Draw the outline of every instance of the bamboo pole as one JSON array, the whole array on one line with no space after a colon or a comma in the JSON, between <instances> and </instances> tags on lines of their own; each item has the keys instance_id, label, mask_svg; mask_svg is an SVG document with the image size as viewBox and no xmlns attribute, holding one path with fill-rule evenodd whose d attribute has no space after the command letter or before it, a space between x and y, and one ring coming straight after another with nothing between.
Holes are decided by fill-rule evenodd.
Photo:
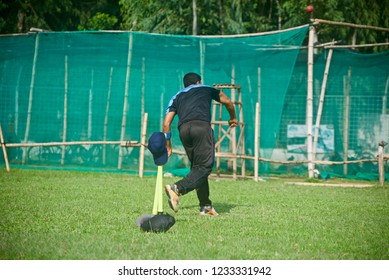
<instances>
[{"instance_id":1,"label":"bamboo pole","mask_svg":"<svg viewBox=\"0 0 389 280\"><path fill-rule=\"evenodd\" d=\"M261 67L258 67L257 72L258 85L257 88L258 93L257 94L257 101L260 102L261 98Z\"/></svg>"},{"instance_id":2,"label":"bamboo pole","mask_svg":"<svg viewBox=\"0 0 389 280\"><path fill-rule=\"evenodd\" d=\"M146 72L145 57L142 57L142 72L141 91L141 121L140 138L142 143L145 143L146 133L144 129L145 124L144 123L146 117L146 124L148 115L145 111L145 86ZM143 179L144 169L144 146L141 146L140 150L139 159L139 177Z\"/></svg>"},{"instance_id":3,"label":"bamboo pole","mask_svg":"<svg viewBox=\"0 0 389 280\"><path fill-rule=\"evenodd\" d=\"M64 103L63 116L63 137L62 135L63 142L66 142L67 138L67 115L68 107L67 109L68 103L68 57L66 54L64 65L65 63L64 80ZM66 150L64 145L62 148L61 163L61 165L63 165L65 161Z\"/></svg>"},{"instance_id":4,"label":"bamboo pole","mask_svg":"<svg viewBox=\"0 0 389 280\"><path fill-rule=\"evenodd\" d=\"M8 159L7 151L6 150L6 146L2 130L1 125L0 126L0 140L3 153L4 157L5 165L6 165L6 169L9 173L10 170L10 167Z\"/></svg>"},{"instance_id":5,"label":"bamboo pole","mask_svg":"<svg viewBox=\"0 0 389 280\"><path fill-rule=\"evenodd\" d=\"M83 141L59 142L35 143L8 143L2 142L5 148L30 147L36 147L40 146L44 147L51 146L58 146L93 145L119 145L125 147L148 147L145 141L140 142L131 140L129 141ZM316 163L326 165L333 165L352 164L366 162L377 162L377 159L360 159L362 160L342 161L340 162L322 161L319 160L314 162ZM255 160L255 156L243 155L234 155L230 153L216 153L216 157L229 158L243 159L250 160ZM270 159L262 158L258 157L258 161L262 161L274 163L287 164L297 164L308 163L308 160L292 161L287 161ZM173 153L185 155L185 151L173 150ZM389 159L384 154L384 160ZM145 121L145 129L148 127Z\"/></svg>"},{"instance_id":6,"label":"bamboo pole","mask_svg":"<svg viewBox=\"0 0 389 280\"><path fill-rule=\"evenodd\" d=\"M384 94L383 98L382 111L382 115L385 115L386 113L386 106L388 94L389 82L389 77L388 75L386 82Z\"/></svg>"},{"instance_id":7,"label":"bamboo pole","mask_svg":"<svg viewBox=\"0 0 389 280\"><path fill-rule=\"evenodd\" d=\"M160 98L160 131L162 131L163 127L163 123L164 117L166 113L165 112L164 102L165 90L166 90L165 86L164 86L161 93Z\"/></svg>"},{"instance_id":8,"label":"bamboo pole","mask_svg":"<svg viewBox=\"0 0 389 280\"><path fill-rule=\"evenodd\" d=\"M140 143L137 141L73 141L65 143L59 142L37 143L4 143L5 148L30 147L37 147L60 146L93 145L119 145L123 147L137 147L146 146L146 144ZM378 162L377 158L373 158L371 159L348 160L346 161L332 161L318 160L312 161L316 164L329 165L336 165L353 164L367 162ZM308 163L308 160L300 160L290 161L269 159L260 157L259 156L258 161L260 161L281 164L301 164ZM255 156L245 155L234 155L230 153L216 153L215 156L222 158L235 158L240 159L255 160ZM185 151L173 149L173 153L180 155L185 155ZM388 161L389 157L384 155L383 159Z\"/></svg>"},{"instance_id":9,"label":"bamboo pole","mask_svg":"<svg viewBox=\"0 0 389 280\"><path fill-rule=\"evenodd\" d=\"M355 45L357 44L347 45L338 45L324 46L324 48L334 49L335 48L341 49L342 48L357 48L368 47L383 46L387 46L389 45L389 41L388 43L381 43L367 44L363 44Z\"/></svg>"},{"instance_id":10,"label":"bamboo pole","mask_svg":"<svg viewBox=\"0 0 389 280\"><path fill-rule=\"evenodd\" d=\"M296 30L307 27L309 25L307 24L299 26L285 29L280 30L270 31L255 33L244 34L224 35L202 35L201 34L201 38L246 38L260 36L264 36L273 34L277 34L282 33L288 31ZM200 35L196 35L199 36L200 36Z\"/></svg>"},{"instance_id":11,"label":"bamboo pole","mask_svg":"<svg viewBox=\"0 0 389 280\"><path fill-rule=\"evenodd\" d=\"M270 159L258 157L254 153L254 156L246 155L234 155L231 153L222 153L216 152L215 155L216 158L232 158L250 160L254 160L254 164L258 161L279 164L293 165L302 164L306 164L311 161L305 160L287 161ZM334 162L330 161L314 160L313 163L323 165L335 165L356 164L366 162L377 162L377 158L370 159L366 159L346 161L342 161ZM233 178L233 174L226 174L214 173L210 175L219 178L223 177L228 178ZM235 178L252 178L252 179L261 181L263 180L259 177L256 179L256 176L248 176L236 175ZM185 155L185 151L173 149L173 154ZM384 155L384 160L389 159L389 157Z\"/></svg>"},{"instance_id":12,"label":"bamboo pole","mask_svg":"<svg viewBox=\"0 0 389 280\"><path fill-rule=\"evenodd\" d=\"M89 93L88 112L88 133L87 135L88 139L91 139L92 135L92 131L93 127L92 128L93 118L93 95L94 77L94 71L92 68L91 77L91 83Z\"/></svg>"},{"instance_id":13,"label":"bamboo pole","mask_svg":"<svg viewBox=\"0 0 389 280\"><path fill-rule=\"evenodd\" d=\"M33 143L9 143L5 144L5 146L10 148L17 147L37 147L58 146L65 146L86 145L119 145L123 147L140 147L142 144L137 141L134 141L131 140L127 141L81 141L59 142L55 142Z\"/></svg>"},{"instance_id":14,"label":"bamboo pole","mask_svg":"<svg viewBox=\"0 0 389 280\"><path fill-rule=\"evenodd\" d=\"M365 29L369 29L379 31L389 32L389 28L378 27L374 26L366 25L355 24L342 22L333 21L320 19L313 19L314 24L318 24L321 23L325 24L343 26L356 28Z\"/></svg>"},{"instance_id":15,"label":"bamboo pole","mask_svg":"<svg viewBox=\"0 0 389 280\"><path fill-rule=\"evenodd\" d=\"M132 50L133 44L133 37L132 33L130 33L129 38L128 50L127 63L127 67L125 85L125 92L123 106L122 122L121 127L121 136L120 140L122 141L123 140L125 136L126 124L127 113L128 109L129 87L130 76L131 70ZM118 169L121 169L122 167L123 153L122 148L119 148Z\"/></svg>"},{"instance_id":16,"label":"bamboo pole","mask_svg":"<svg viewBox=\"0 0 389 280\"><path fill-rule=\"evenodd\" d=\"M236 129L237 128L229 130L231 131L231 142L230 140L231 146L232 154L236 155L237 154L236 135ZM234 180L236 178L237 170L237 161L235 157L232 162L233 164L233 176ZM232 64L231 75L231 84L234 85L235 83L235 66L236 65ZM235 89L233 86L231 89L231 100L235 107L236 98L236 94Z\"/></svg>"},{"instance_id":17,"label":"bamboo pole","mask_svg":"<svg viewBox=\"0 0 389 280\"><path fill-rule=\"evenodd\" d=\"M377 158L374 158L370 159L349 160L345 161L330 161L316 160L312 161L316 164L325 165L337 165L352 164L356 164L366 162L377 162ZM291 161L279 160L269 159L260 157L259 156L258 161L260 161L279 164L285 164L289 165L298 164L305 164L310 162L307 160L301 160ZM255 156L245 155L234 155L230 153L220 153L216 152L214 157L221 158L233 158L242 159L255 160ZM180 155L185 155L185 151L178 150L173 148L172 153ZM384 156L384 160L388 158Z\"/></svg>"},{"instance_id":18,"label":"bamboo pole","mask_svg":"<svg viewBox=\"0 0 389 280\"><path fill-rule=\"evenodd\" d=\"M145 74L145 57L142 57L142 73L141 90L141 124L143 123L143 119L145 111ZM141 133L140 137L142 137L142 131L141 129Z\"/></svg>"},{"instance_id":19,"label":"bamboo pole","mask_svg":"<svg viewBox=\"0 0 389 280\"><path fill-rule=\"evenodd\" d=\"M232 129L229 125L228 121L223 121L223 115L222 117L223 109L221 104L217 102L212 102L213 106L212 115L211 125L213 129L217 124L218 128L218 132L217 141L215 144L215 149L217 153L221 153L221 144L224 139L228 138L229 152L232 154L245 154L245 139L244 135L245 125L243 121L244 118L243 113L241 89L240 85L235 84L234 69L234 64L232 67L232 83L228 84L214 84L214 87L220 89L231 89L231 94L230 99L234 104L237 115L238 123L239 128ZM232 157L228 159L229 168L232 162L233 173L236 178L237 174L237 158ZM241 172L244 177L245 175L246 163L244 159L241 159ZM220 171L220 158L216 158L216 169L219 175ZM216 110L218 109L219 116L218 114L218 120L216 120ZM224 129L225 125L229 128ZM238 134L237 129L239 129L239 137Z\"/></svg>"},{"instance_id":20,"label":"bamboo pole","mask_svg":"<svg viewBox=\"0 0 389 280\"><path fill-rule=\"evenodd\" d=\"M215 123L214 123L216 119L216 118L217 102L215 101L213 101L212 104L211 125L212 129L215 130Z\"/></svg>"},{"instance_id":21,"label":"bamboo pole","mask_svg":"<svg viewBox=\"0 0 389 280\"><path fill-rule=\"evenodd\" d=\"M222 124L222 108L220 104L219 103L215 103L219 106L217 107L218 109L218 141L219 142L215 143L216 148L216 152L221 152L221 143L223 139L227 136L227 133L224 134L222 138L222 134L223 129ZM221 162L220 158L216 158L216 164L217 174L220 174L220 168Z\"/></svg>"},{"instance_id":22,"label":"bamboo pole","mask_svg":"<svg viewBox=\"0 0 389 280\"><path fill-rule=\"evenodd\" d=\"M160 85L160 90L161 92L159 96L160 97L159 104L159 121L160 125L159 128L161 132L163 129L163 122L166 112L165 102L164 102L166 90L166 73L164 73L163 76L163 80ZM182 72L181 70L181 74L177 75L178 80L180 80L182 76ZM183 82L179 82L179 87L181 87L181 83Z\"/></svg>"},{"instance_id":23,"label":"bamboo pole","mask_svg":"<svg viewBox=\"0 0 389 280\"><path fill-rule=\"evenodd\" d=\"M344 161L347 161L348 157L348 152L349 144L348 146L349 138L349 119L350 103L351 77L351 68L349 68L347 78L345 75L344 80L344 94L345 98L344 105L344 127L343 148L344 152L343 157ZM348 166L344 165L343 170L345 175L349 174L348 173Z\"/></svg>"},{"instance_id":24,"label":"bamboo pole","mask_svg":"<svg viewBox=\"0 0 389 280\"><path fill-rule=\"evenodd\" d=\"M146 142L147 128L148 117L148 113L144 113L142 125L141 130L141 143L140 150L139 169L139 177L143 178L144 172L144 158Z\"/></svg>"},{"instance_id":25,"label":"bamboo pole","mask_svg":"<svg viewBox=\"0 0 389 280\"><path fill-rule=\"evenodd\" d=\"M380 185L383 186L384 186L385 177L384 164L384 148L387 144L386 142L382 141L381 140L378 144L378 161L379 173L379 177Z\"/></svg>"},{"instance_id":26,"label":"bamboo pole","mask_svg":"<svg viewBox=\"0 0 389 280\"><path fill-rule=\"evenodd\" d=\"M307 130L307 145L308 167L308 174L309 178L313 178L313 174L314 166L313 161L312 138L312 134L313 112L313 63L314 43L315 27L310 25L309 30L308 55L308 68L307 91L307 109L306 107L307 114L306 118Z\"/></svg>"},{"instance_id":27,"label":"bamboo pole","mask_svg":"<svg viewBox=\"0 0 389 280\"><path fill-rule=\"evenodd\" d=\"M233 128L229 127L227 128L229 129L225 130L222 127L220 130L220 138L217 139L219 140L215 143L215 147L219 148L217 150L216 148L217 152L221 152L221 144L225 138L229 138L229 134L231 129ZM219 123L219 127L223 123L227 125L229 123L227 122L216 122L218 121L214 122L217 124ZM223 134L221 137L222 132Z\"/></svg>"},{"instance_id":28,"label":"bamboo pole","mask_svg":"<svg viewBox=\"0 0 389 280\"><path fill-rule=\"evenodd\" d=\"M17 81L17 85L15 91L15 105L14 122L14 129L15 135L18 135L18 131L19 115L19 95L20 83L21 75L23 67L20 67Z\"/></svg>"},{"instance_id":29,"label":"bamboo pole","mask_svg":"<svg viewBox=\"0 0 389 280\"><path fill-rule=\"evenodd\" d=\"M257 101L256 105L255 114L255 124L254 143L254 180L257 181L258 181L258 168L259 164L258 160L259 156L259 145L258 147L259 139L259 104Z\"/></svg>"},{"instance_id":30,"label":"bamboo pole","mask_svg":"<svg viewBox=\"0 0 389 280\"><path fill-rule=\"evenodd\" d=\"M26 127L24 139L24 142L27 143L29 139L29 135L31 119L31 115L33 98L34 87L35 81L36 67L38 55L39 45L39 34L38 32L35 36L35 42L34 53L32 69L32 75L30 85L29 96L29 100L27 114ZM23 157L22 161L23 165L26 161L27 155L27 151L25 148L23 151Z\"/></svg>"},{"instance_id":31,"label":"bamboo pole","mask_svg":"<svg viewBox=\"0 0 389 280\"><path fill-rule=\"evenodd\" d=\"M239 134L238 145L240 153L243 154L245 153L245 128L243 110L243 104L241 91L239 86L239 88L237 88L238 94L238 101L239 105L238 106L240 109L239 118L241 125L239 125L240 130ZM242 176L245 176L246 167L246 163L245 160L242 160L241 163L241 172Z\"/></svg>"},{"instance_id":32,"label":"bamboo pole","mask_svg":"<svg viewBox=\"0 0 389 280\"><path fill-rule=\"evenodd\" d=\"M314 141L313 148L313 159L316 159L317 147L319 131L324 102L326 88L328 76L329 71L332 57L333 51L334 50L330 49L328 55L325 68L323 80L321 89L320 100L319 104L318 109L315 127Z\"/></svg>"},{"instance_id":33,"label":"bamboo pole","mask_svg":"<svg viewBox=\"0 0 389 280\"><path fill-rule=\"evenodd\" d=\"M103 140L106 141L107 137L108 122L110 103L111 93L112 85L113 67L111 66L110 70L109 83L107 97L106 108L105 112L104 125ZM104 144L103 148L102 161L104 166L106 163L106 147Z\"/></svg>"},{"instance_id":34,"label":"bamboo pole","mask_svg":"<svg viewBox=\"0 0 389 280\"><path fill-rule=\"evenodd\" d=\"M258 148L258 152L260 155L261 139L261 102L261 69L259 66L257 71L258 77L258 90L257 103L259 104L258 107L258 145L257 143Z\"/></svg>"},{"instance_id":35,"label":"bamboo pole","mask_svg":"<svg viewBox=\"0 0 389 280\"><path fill-rule=\"evenodd\" d=\"M202 78L202 83L205 84L204 65L205 67L205 44L202 39L199 41L200 47L200 74Z\"/></svg>"}]
</instances>

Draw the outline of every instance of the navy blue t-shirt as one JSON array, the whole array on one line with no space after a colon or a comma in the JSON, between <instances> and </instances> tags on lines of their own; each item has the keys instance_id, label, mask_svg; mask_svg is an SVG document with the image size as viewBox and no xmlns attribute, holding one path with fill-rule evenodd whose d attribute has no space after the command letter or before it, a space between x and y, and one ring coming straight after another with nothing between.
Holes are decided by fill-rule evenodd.
<instances>
[{"instance_id":1,"label":"navy blue t-shirt","mask_svg":"<svg viewBox=\"0 0 389 280\"><path fill-rule=\"evenodd\" d=\"M182 124L189 121L196 120L200 120L210 122L211 120L211 104L212 100L220 102L219 94L220 90L214 88L206 85L199 84L189 86L181 90L175 95L171 99L166 110L166 113L171 112L175 112L178 116L179 120L178 123L178 127Z\"/></svg>"}]
</instances>

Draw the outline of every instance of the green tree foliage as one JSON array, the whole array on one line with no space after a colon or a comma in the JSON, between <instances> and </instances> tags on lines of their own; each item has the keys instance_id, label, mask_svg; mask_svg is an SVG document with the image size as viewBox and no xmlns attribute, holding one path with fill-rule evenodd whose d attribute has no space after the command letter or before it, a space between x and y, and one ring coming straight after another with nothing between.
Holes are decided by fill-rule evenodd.
<instances>
[{"instance_id":1,"label":"green tree foliage","mask_svg":"<svg viewBox=\"0 0 389 280\"><path fill-rule=\"evenodd\" d=\"M1 14L5 15L3 17L5 24L1 26L1 33L8 33L27 32L32 27L48 30L65 30L65 26L70 27L74 26L74 22L77 18L77 14L74 13L72 9L72 1L70 0L57 1L53 0L30 0L8 1L3 0L0 6Z\"/></svg>"},{"instance_id":2,"label":"green tree foliage","mask_svg":"<svg viewBox=\"0 0 389 280\"><path fill-rule=\"evenodd\" d=\"M2 17L0 17L0 30L1 30L5 29L6 23L7 25L6 20ZM0 2L0 11L6 10L4 9L8 6L6 4L1 1Z\"/></svg>"},{"instance_id":3,"label":"green tree foliage","mask_svg":"<svg viewBox=\"0 0 389 280\"><path fill-rule=\"evenodd\" d=\"M389 0L364 0L360 1L350 0L258 0L208 0L204 1L192 0L177 0L165 1L147 0L140 3L136 0L120 0L121 10L123 21L120 28L127 30L176 34L192 34L193 30L192 22L193 14L191 10L193 1L197 2L195 13L198 19L196 29L198 35L216 35L250 33L289 28L310 23L310 18L319 18L333 21L346 22L365 25L388 27L389 15ZM317 28L320 42L328 42L334 40L340 40L344 44L385 42L388 37L387 32L379 32L367 29L359 29L327 25L321 25ZM306 8L310 3L315 8L313 13L306 12Z\"/></svg>"},{"instance_id":4,"label":"green tree foliage","mask_svg":"<svg viewBox=\"0 0 389 280\"><path fill-rule=\"evenodd\" d=\"M85 25L79 25L78 28L80 30L111 30L115 28L115 26L118 21L118 19L114 16L108 14L97 12L96 15L95 15L88 20Z\"/></svg>"},{"instance_id":5,"label":"green tree foliage","mask_svg":"<svg viewBox=\"0 0 389 280\"><path fill-rule=\"evenodd\" d=\"M27 32L33 27L51 31L67 31L78 30L78 26L82 29L91 29L118 28L119 16L120 15L118 1L100 0L63 0L59 1L53 0L0 0L0 12L2 16L0 19L0 33L22 33Z\"/></svg>"},{"instance_id":6,"label":"green tree foliage","mask_svg":"<svg viewBox=\"0 0 389 280\"><path fill-rule=\"evenodd\" d=\"M0 33L8 33L27 32L31 27L35 27L55 31L119 29L126 30L170 34L223 35L262 32L288 28L310 23L310 18L315 18L366 25L389 27L389 0L231 0L170 0L166 1L154 0L66 0L59 1L53 0L0 0ZM341 40L343 44L384 42L388 40L388 32L343 27L320 24L317 29L320 42L328 42L334 40ZM314 13L308 13L305 7L310 4L315 8Z\"/></svg>"},{"instance_id":7,"label":"green tree foliage","mask_svg":"<svg viewBox=\"0 0 389 280\"><path fill-rule=\"evenodd\" d=\"M276 26L273 22L273 15L278 12L274 7L275 0L262 0L258 1L246 0L209 0L205 1L193 0L179 0L163 1L147 0L139 2L138 0L119 0L123 21L121 27L122 29L129 30L173 34L193 34L193 2L195 2L196 9L195 13L198 19L196 29L198 35L214 35L250 33L269 30L273 30Z\"/></svg>"},{"instance_id":8,"label":"green tree foliage","mask_svg":"<svg viewBox=\"0 0 389 280\"><path fill-rule=\"evenodd\" d=\"M169 34L191 34L191 29L192 14L191 7L191 0L175 0L167 1L145 0L141 1L137 0L120 0L119 2L123 19L121 26L122 29L127 30Z\"/></svg>"},{"instance_id":9,"label":"green tree foliage","mask_svg":"<svg viewBox=\"0 0 389 280\"><path fill-rule=\"evenodd\" d=\"M119 29L121 20L120 15L120 10L118 0L113 1L111 0L71 0L73 3L74 9L79 16L78 20L77 29L80 30L115 30Z\"/></svg>"},{"instance_id":10,"label":"green tree foliage","mask_svg":"<svg viewBox=\"0 0 389 280\"><path fill-rule=\"evenodd\" d=\"M334 21L381 27L389 27L389 0L363 0L359 1L351 0L329 0L323 1L317 0L313 0L314 11L311 17ZM351 44L355 43L362 44L369 43L384 42L388 37L388 33L375 31L367 29L357 29L349 27L344 27L329 25L319 25L317 29L320 42L328 42L333 40L341 40L343 44ZM283 27L286 28L303 24L308 22L310 14L306 12L305 8L308 1L304 0L290 0L282 2Z\"/></svg>"}]
</instances>

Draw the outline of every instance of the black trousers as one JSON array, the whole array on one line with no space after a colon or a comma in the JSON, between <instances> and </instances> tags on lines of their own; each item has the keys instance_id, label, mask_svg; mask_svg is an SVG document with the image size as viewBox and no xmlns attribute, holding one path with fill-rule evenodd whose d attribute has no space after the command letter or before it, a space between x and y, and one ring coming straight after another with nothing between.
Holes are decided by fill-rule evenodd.
<instances>
[{"instance_id":1,"label":"black trousers","mask_svg":"<svg viewBox=\"0 0 389 280\"><path fill-rule=\"evenodd\" d=\"M214 133L209 122L194 120L195 121L190 121L183 124L179 127L180 138L189 160L191 163L191 171L182 179L176 182L179 192L183 195L193 190L197 190L197 195L200 207L206 206L207 205L212 206L212 202L209 198L209 188L208 177L212 170L215 158L214 137Z\"/></svg>"}]
</instances>

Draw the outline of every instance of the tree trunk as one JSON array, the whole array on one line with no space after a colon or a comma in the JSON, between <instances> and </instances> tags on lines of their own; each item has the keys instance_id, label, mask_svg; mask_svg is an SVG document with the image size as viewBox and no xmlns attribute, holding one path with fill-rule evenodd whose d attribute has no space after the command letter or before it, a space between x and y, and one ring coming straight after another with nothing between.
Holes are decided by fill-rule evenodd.
<instances>
[{"instance_id":1,"label":"tree trunk","mask_svg":"<svg viewBox=\"0 0 389 280\"><path fill-rule=\"evenodd\" d=\"M196 1L198 0L192 0L192 10L193 16L192 31L192 35L197 35L198 31L197 28L197 5Z\"/></svg>"},{"instance_id":2,"label":"tree trunk","mask_svg":"<svg viewBox=\"0 0 389 280\"><path fill-rule=\"evenodd\" d=\"M223 8L223 4L224 6L223 0L219 0L219 10L220 26L220 34L223 35L224 35L224 23Z\"/></svg>"},{"instance_id":3,"label":"tree trunk","mask_svg":"<svg viewBox=\"0 0 389 280\"><path fill-rule=\"evenodd\" d=\"M278 12L278 30L281 30L282 26L282 13L281 6L279 2L279 0L276 0Z\"/></svg>"},{"instance_id":4,"label":"tree trunk","mask_svg":"<svg viewBox=\"0 0 389 280\"><path fill-rule=\"evenodd\" d=\"M356 45L357 39L357 29L355 29L352 37L352 45ZM355 48L351 48L354 49L355 51Z\"/></svg>"},{"instance_id":5,"label":"tree trunk","mask_svg":"<svg viewBox=\"0 0 389 280\"><path fill-rule=\"evenodd\" d=\"M18 32L21 33L23 32L23 25L25 14L23 11L19 10L18 13L18 20L17 24Z\"/></svg>"}]
</instances>

